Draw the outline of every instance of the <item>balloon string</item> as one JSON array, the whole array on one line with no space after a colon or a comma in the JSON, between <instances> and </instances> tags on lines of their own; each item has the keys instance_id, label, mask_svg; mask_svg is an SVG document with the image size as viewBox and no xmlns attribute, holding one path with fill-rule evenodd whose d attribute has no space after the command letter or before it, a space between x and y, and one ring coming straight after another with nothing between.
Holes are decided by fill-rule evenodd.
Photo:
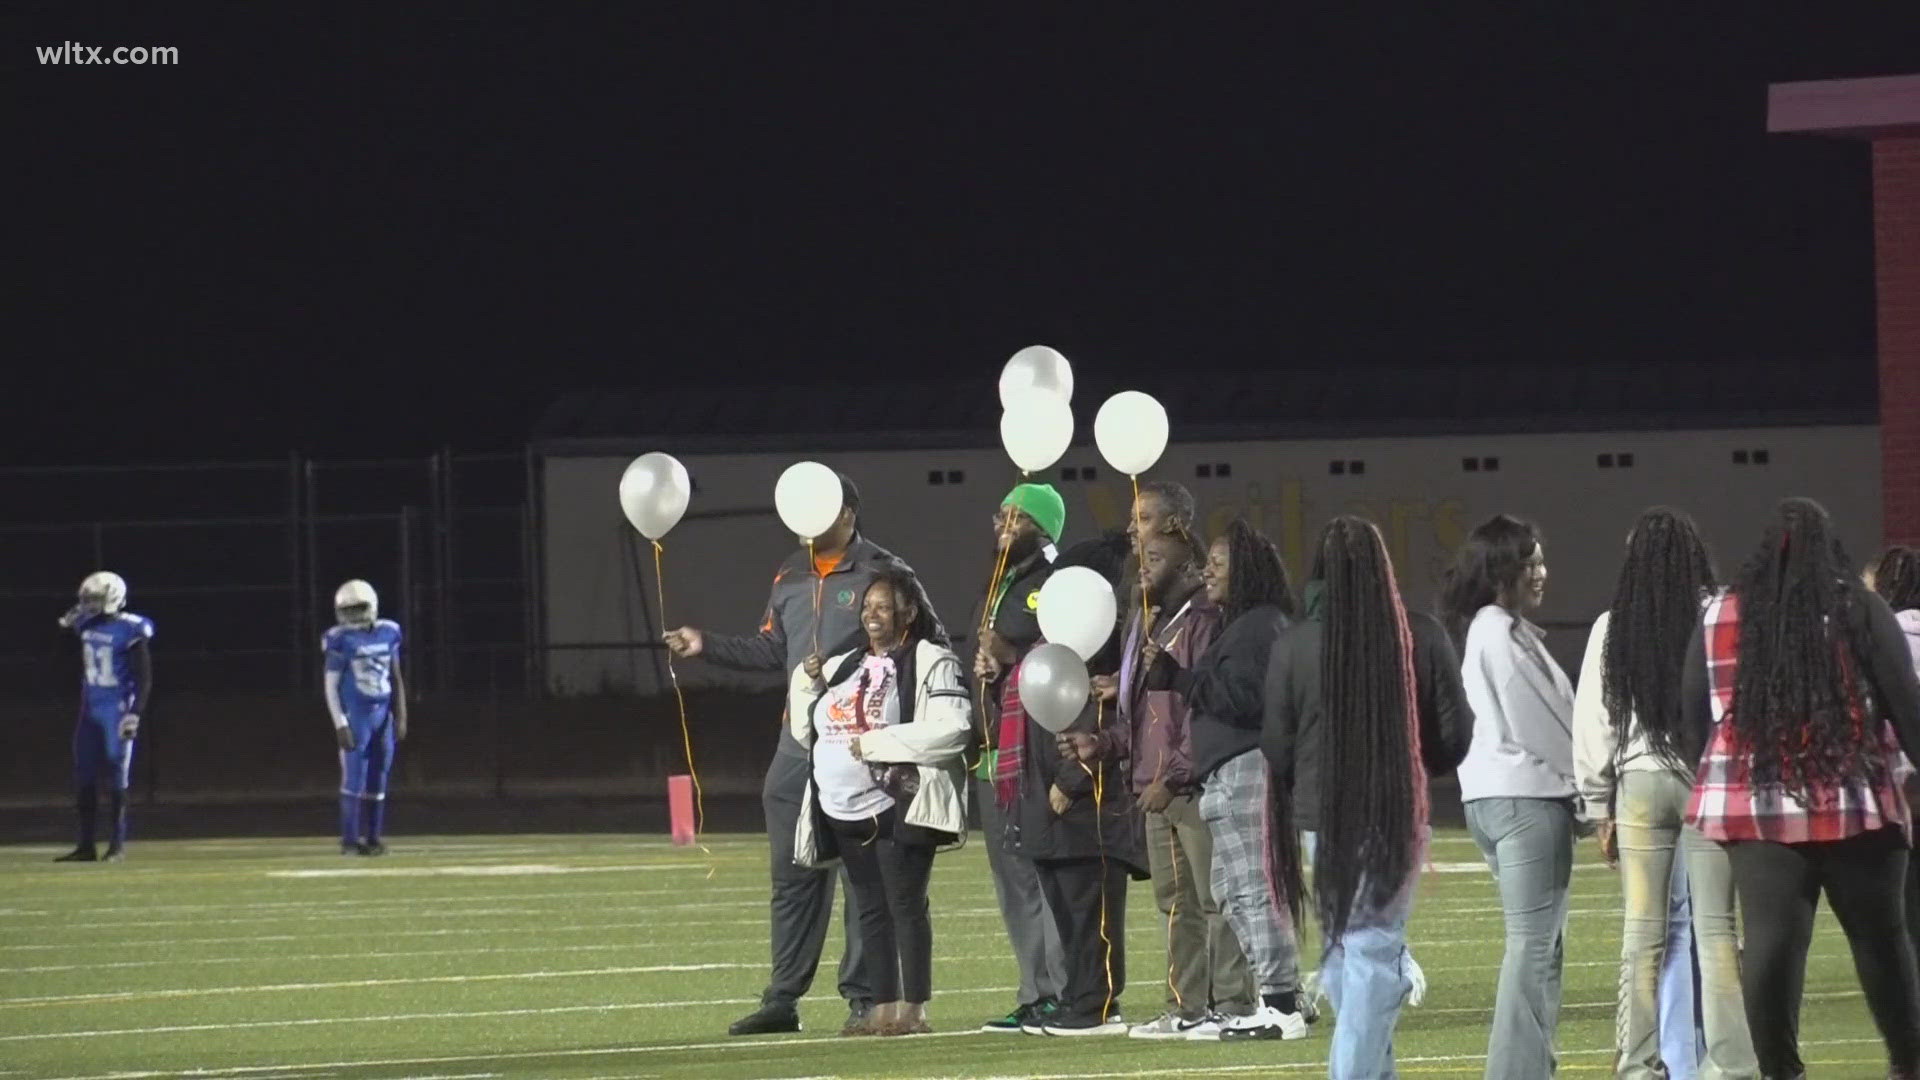
<instances>
[{"instance_id":1,"label":"balloon string","mask_svg":"<svg viewBox=\"0 0 1920 1080\"><path fill-rule=\"evenodd\" d=\"M815 578L813 596L812 655L819 655L819 635L824 584L824 577L820 574L814 539L809 538L807 542L809 557L809 567Z\"/></svg>"},{"instance_id":2,"label":"balloon string","mask_svg":"<svg viewBox=\"0 0 1920 1080\"><path fill-rule=\"evenodd\" d=\"M1104 763L1097 772L1081 761L1081 766L1094 782L1092 792L1096 815L1095 820L1096 844L1100 854L1101 867L1100 890L1099 933L1104 948L1103 959L1107 992L1101 1018L1103 1025L1110 1014L1115 994L1112 964L1113 944L1108 932L1108 900L1107 891L1108 863L1103 834L1103 796L1105 769ZM1100 730L1104 725L1104 703L1096 700L1096 741Z\"/></svg>"},{"instance_id":3,"label":"balloon string","mask_svg":"<svg viewBox=\"0 0 1920 1080\"><path fill-rule=\"evenodd\" d=\"M1001 544L990 580L980 624L976 633L976 652L986 647L986 635L997 622L997 609L1002 598L999 594L1009 560L1011 531L1004 523L1000 529ZM991 681L984 677L979 677L980 690L977 696L981 727L981 749L983 758L992 748L988 700ZM1023 480L1030 474L1022 471Z\"/></svg>"},{"instance_id":4,"label":"balloon string","mask_svg":"<svg viewBox=\"0 0 1920 1080\"><path fill-rule=\"evenodd\" d=\"M695 837L697 844L704 825L704 804L703 789L695 767L688 717L683 693L678 681L672 650L666 651L666 662L677 705L686 761L696 800ZM652 542L656 572L656 585L662 636L666 633L666 604L664 592L663 546L656 538ZM711 853L701 844L702 852Z\"/></svg>"}]
</instances>

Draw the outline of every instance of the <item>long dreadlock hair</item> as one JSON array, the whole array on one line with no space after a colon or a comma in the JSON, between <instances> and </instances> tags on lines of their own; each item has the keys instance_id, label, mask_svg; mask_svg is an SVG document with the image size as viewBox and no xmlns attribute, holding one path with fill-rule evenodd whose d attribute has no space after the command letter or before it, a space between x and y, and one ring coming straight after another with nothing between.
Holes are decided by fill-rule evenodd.
<instances>
[{"instance_id":1,"label":"long dreadlock hair","mask_svg":"<svg viewBox=\"0 0 1920 1080\"><path fill-rule=\"evenodd\" d=\"M1377 528L1365 519L1343 515L1322 530L1311 576L1323 588L1323 629L1320 668L1324 765L1319 798L1320 838L1315 858L1314 888L1323 934L1333 939L1343 932L1358 900L1371 910L1386 906L1417 865L1427 813L1427 783L1421 756L1411 633L1389 556Z\"/></svg>"},{"instance_id":2,"label":"long dreadlock hair","mask_svg":"<svg viewBox=\"0 0 1920 1080\"><path fill-rule=\"evenodd\" d=\"M1811 789L1854 780L1877 780L1886 770L1884 756L1861 711L1861 680L1869 647L1853 616L1857 573L1833 532L1826 509L1808 498L1782 500L1761 544L1732 586L1739 603L1738 659L1729 722L1750 759L1755 786L1778 785L1799 798Z\"/></svg>"},{"instance_id":3,"label":"long dreadlock hair","mask_svg":"<svg viewBox=\"0 0 1920 1080\"><path fill-rule=\"evenodd\" d=\"M1463 646L1469 628L1478 611L1492 603L1517 582L1541 540L1534 524L1500 513L1474 528L1443 577L1440 612L1457 646ZM1515 618L1513 632L1519 635L1523 619Z\"/></svg>"},{"instance_id":4,"label":"long dreadlock hair","mask_svg":"<svg viewBox=\"0 0 1920 1080\"><path fill-rule=\"evenodd\" d=\"M1243 518L1235 518L1221 534L1228 547L1229 583L1226 600L1222 606L1223 627L1255 607L1265 604L1276 605L1289 619L1295 615L1295 608L1287 571L1275 545Z\"/></svg>"},{"instance_id":5,"label":"long dreadlock hair","mask_svg":"<svg viewBox=\"0 0 1920 1080\"><path fill-rule=\"evenodd\" d=\"M1875 561L1871 570L1874 590L1897 612L1920 608L1920 551L1904 545L1897 545L1887 549Z\"/></svg>"},{"instance_id":6,"label":"long dreadlock hair","mask_svg":"<svg viewBox=\"0 0 1920 1080\"><path fill-rule=\"evenodd\" d=\"M1633 529L1612 602L1603 652L1602 696L1622 746L1636 720L1654 754L1677 762L1682 710L1680 684L1689 641L1698 625L1702 600L1717 588L1714 571L1705 545L1690 518L1676 510L1658 506L1643 513Z\"/></svg>"},{"instance_id":7,"label":"long dreadlock hair","mask_svg":"<svg viewBox=\"0 0 1920 1080\"><path fill-rule=\"evenodd\" d=\"M1296 613L1286 568L1274 544L1243 518L1235 518L1220 534L1227 546L1229 580L1221 620L1222 630L1256 607L1270 603L1289 619ZM1298 833L1293 820L1291 794L1269 782L1271 824L1268 850L1264 853L1278 897L1284 902L1297 926L1304 912L1304 873Z\"/></svg>"}]
</instances>

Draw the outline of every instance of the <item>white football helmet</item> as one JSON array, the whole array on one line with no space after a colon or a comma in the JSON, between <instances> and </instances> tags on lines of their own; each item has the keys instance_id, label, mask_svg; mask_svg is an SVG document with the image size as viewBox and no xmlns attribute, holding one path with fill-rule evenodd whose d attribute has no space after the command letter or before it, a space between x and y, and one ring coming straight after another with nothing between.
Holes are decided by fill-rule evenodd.
<instances>
[{"instance_id":1,"label":"white football helmet","mask_svg":"<svg viewBox=\"0 0 1920 1080\"><path fill-rule=\"evenodd\" d=\"M88 575L81 584L78 591L78 608L85 614L117 614L126 607L127 587L123 578L112 572L100 571Z\"/></svg>"},{"instance_id":2,"label":"white football helmet","mask_svg":"<svg viewBox=\"0 0 1920 1080\"><path fill-rule=\"evenodd\" d=\"M373 587L363 580L355 579L342 584L335 593L334 602L337 619L341 625L363 627L372 626L378 617L378 597Z\"/></svg>"}]
</instances>

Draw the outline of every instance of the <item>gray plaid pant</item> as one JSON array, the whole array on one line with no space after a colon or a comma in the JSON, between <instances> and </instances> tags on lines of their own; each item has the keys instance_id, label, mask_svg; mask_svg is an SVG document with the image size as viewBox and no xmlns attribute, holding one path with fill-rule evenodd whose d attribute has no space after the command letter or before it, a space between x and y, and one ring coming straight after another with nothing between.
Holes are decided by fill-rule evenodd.
<instances>
[{"instance_id":1,"label":"gray plaid pant","mask_svg":"<svg viewBox=\"0 0 1920 1080\"><path fill-rule=\"evenodd\" d=\"M1240 943L1262 995L1293 992L1299 988L1299 939L1289 909L1282 901L1271 862L1272 794L1268 765L1262 752L1256 748L1227 761L1204 781L1199 807L1214 844L1211 874L1212 891Z\"/></svg>"}]
</instances>

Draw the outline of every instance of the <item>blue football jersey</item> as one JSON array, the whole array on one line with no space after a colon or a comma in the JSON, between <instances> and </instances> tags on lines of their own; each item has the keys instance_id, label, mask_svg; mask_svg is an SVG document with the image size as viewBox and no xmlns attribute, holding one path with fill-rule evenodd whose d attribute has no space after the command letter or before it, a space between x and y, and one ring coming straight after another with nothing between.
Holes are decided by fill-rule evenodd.
<instances>
[{"instance_id":1,"label":"blue football jersey","mask_svg":"<svg viewBox=\"0 0 1920 1080\"><path fill-rule=\"evenodd\" d=\"M336 626L328 630L323 640L326 671L340 673L339 692L342 707L350 714L390 702L393 692L393 673L400 659L403 635L399 623L381 618L370 627Z\"/></svg>"},{"instance_id":2,"label":"blue football jersey","mask_svg":"<svg viewBox=\"0 0 1920 1080\"><path fill-rule=\"evenodd\" d=\"M113 615L96 615L74 627L82 646L83 672L83 691L91 711L107 713L116 710L133 700L139 689L134 669L129 657L130 650L154 637L154 623L146 617L123 611Z\"/></svg>"}]
</instances>

